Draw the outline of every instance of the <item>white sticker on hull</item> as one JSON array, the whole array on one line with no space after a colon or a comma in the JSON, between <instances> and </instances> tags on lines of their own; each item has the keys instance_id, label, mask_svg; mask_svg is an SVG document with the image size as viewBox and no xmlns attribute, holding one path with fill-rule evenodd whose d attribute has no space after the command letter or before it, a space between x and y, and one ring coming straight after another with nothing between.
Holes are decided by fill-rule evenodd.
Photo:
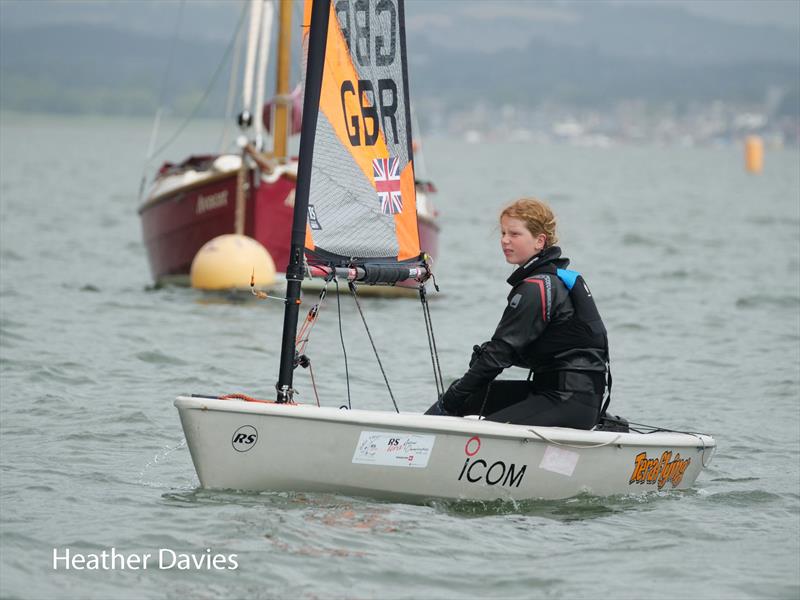
<instances>
[{"instance_id":1,"label":"white sticker on hull","mask_svg":"<svg viewBox=\"0 0 800 600\"><path fill-rule=\"evenodd\" d=\"M555 446L547 446L539 466L541 469L553 472L570 477L572 476L580 456L577 452L559 448Z\"/></svg>"},{"instance_id":2,"label":"white sticker on hull","mask_svg":"<svg viewBox=\"0 0 800 600\"><path fill-rule=\"evenodd\" d=\"M353 456L352 463L402 467L423 468L427 466L435 441L435 436L398 432L384 432L362 431Z\"/></svg>"}]
</instances>

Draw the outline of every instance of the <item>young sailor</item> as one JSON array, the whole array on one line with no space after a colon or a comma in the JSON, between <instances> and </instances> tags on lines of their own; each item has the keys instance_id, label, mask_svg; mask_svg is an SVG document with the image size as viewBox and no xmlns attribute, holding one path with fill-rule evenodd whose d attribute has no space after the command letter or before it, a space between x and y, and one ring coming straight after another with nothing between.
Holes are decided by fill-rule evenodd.
<instances>
[{"instance_id":1,"label":"young sailor","mask_svg":"<svg viewBox=\"0 0 800 600\"><path fill-rule=\"evenodd\" d=\"M562 257L557 242L555 217L550 207L538 199L520 199L504 209L500 216L502 250L508 263L519 266L507 280L512 287L506 308L491 340L475 347L467 372L454 382L426 414L461 416L478 413L488 420L530 425L555 426L590 429L598 422L605 390L608 367L608 345L606 331L589 290L579 273L566 269L570 261ZM527 381L493 381L503 370L511 365L531 369Z\"/></svg>"}]
</instances>

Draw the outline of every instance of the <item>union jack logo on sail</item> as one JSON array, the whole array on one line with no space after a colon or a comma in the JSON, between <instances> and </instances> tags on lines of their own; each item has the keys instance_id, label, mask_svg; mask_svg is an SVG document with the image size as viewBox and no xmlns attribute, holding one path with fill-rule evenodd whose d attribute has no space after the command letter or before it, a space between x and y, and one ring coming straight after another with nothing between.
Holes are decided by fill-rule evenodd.
<instances>
[{"instance_id":1,"label":"union jack logo on sail","mask_svg":"<svg viewBox=\"0 0 800 600\"><path fill-rule=\"evenodd\" d=\"M376 189L381 205L381 213L389 215L393 215L402 212L402 206L400 168L400 162L398 158L394 157L373 159L373 171Z\"/></svg>"}]
</instances>

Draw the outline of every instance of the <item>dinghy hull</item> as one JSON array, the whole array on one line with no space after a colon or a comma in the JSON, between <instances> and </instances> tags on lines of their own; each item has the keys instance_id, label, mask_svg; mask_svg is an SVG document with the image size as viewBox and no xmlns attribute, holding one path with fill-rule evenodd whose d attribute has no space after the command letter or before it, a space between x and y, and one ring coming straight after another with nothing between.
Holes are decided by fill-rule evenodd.
<instances>
[{"instance_id":1,"label":"dinghy hull","mask_svg":"<svg viewBox=\"0 0 800 600\"><path fill-rule=\"evenodd\" d=\"M561 499L584 493L601 496L690 488L711 458L716 446L711 436L662 432L648 434L586 431L503 424L467 418L443 417L298 405L262 403L181 396L175 401L200 483L204 488L264 491L328 492L418 503L435 498L454 500L539 499Z\"/></svg>"}]
</instances>

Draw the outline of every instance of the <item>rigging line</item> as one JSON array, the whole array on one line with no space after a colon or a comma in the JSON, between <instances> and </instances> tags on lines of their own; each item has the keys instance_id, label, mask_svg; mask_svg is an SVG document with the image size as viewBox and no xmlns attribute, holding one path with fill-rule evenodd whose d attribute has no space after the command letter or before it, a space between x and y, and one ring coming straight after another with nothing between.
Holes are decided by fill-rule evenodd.
<instances>
[{"instance_id":1,"label":"rigging line","mask_svg":"<svg viewBox=\"0 0 800 600\"><path fill-rule=\"evenodd\" d=\"M433 352L435 359L435 367L443 394L444 392L444 382L442 373L440 360L438 354L438 350L435 338L435 335L432 322L432 317L430 311L430 306L427 300L427 292L425 292L425 301L424 306L427 313L427 318L430 325L430 333ZM435 279L434 284L435 286Z\"/></svg>"},{"instance_id":2,"label":"rigging line","mask_svg":"<svg viewBox=\"0 0 800 600\"><path fill-rule=\"evenodd\" d=\"M705 435L710 437L710 434L699 432L677 430L665 428L629 421L628 424L650 429L650 433L666 432L673 433L677 433L695 436Z\"/></svg>"},{"instance_id":3,"label":"rigging line","mask_svg":"<svg viewBox=\"0 0 800 600\"><path fill-rule=\"evenodd\" d=\"M153 155L153 149L155 145L160 125L161 114L165 99L167 85L172 69L177 41L180 32L185 4L185 0L180 1L178 17L172 38L167 66L164 73L160 90L159 97L147 151L142 169L142 173L139 194L140 200L142 195L146 181L146 170L150 160Z\"/></svg>"},{"instance_id":4,"label":"rigging line","mask_svg":"<svg viewBox=\"0 0 800 600\"><path fill-rule=\"evenodd\" d=\"M313 389L318 407L321 406L317 388L313 372L313 368L310 359L308 366Z\"/></svg>"},{"instance_id":5,"label":"rigging line","mask_svg":"<svg viewBox=\"0 0 800 600\"><path fill-rule=\"evenodd\" d=\"M326 280L324 285L321 291L317 302L311 308L301 329L296 338L296 345L298 353L303 354L309 341L312 330L319 317L326 296L329 280Z\"/></svg>"},{"instance_id":6,"label":"rigging line","mask_svg":"<svg viewBox=\"0 0 800 600\"><path fill-rule=\"evenodd\" d=\"M437 372L442 392L444 394L444 382L442 373L440 360L438 354L438 350L435 338L435 335L432 322L432 318L429 305L426 298L426 309L428 313L428 320L430 324L430 332L434 355L435 357L435 368ZM435 286L435 279L434 284Z\"/></svg>"},{"instance_id":7,"label":"rigging line","mask_svg":"<svg viewBox=\"0 0 800 600\"><path fill-rule=\"evenodd\" d=\"M348 286L352 294L364 325L369 339L388 390L392 402L397 413L400 412L393 394L384 369L367 323L359 302L355 284L352 282L348 282Z\"/></svg>"},{"instance_id":8,"label":"rigging line","mask_svg":"<svg viewBox=\"0 0 800 600\"><path fill-rule=\"evenodd\" d=\"M344 358L346 381L347 391L348 409L352 409L351 403L350 386L348 364L346 350L343 335L341 315L340 297L338 280L334 278L333 280L336 287L337 295L337 308L340 339L342 347Z\"/></svg>"},{"instance_id":9,"label":"rigging line","mask_svg":"<svg viewBox=\"0 0 800 600\"><path fill-rule=\"evenodd\" d=\"M235 43L238 31L242 24L246 13L246 3L243 7L236 30L229 43L205 91L188 116L171 137L154 152L148 160L147 165L153 157L160 154L175 141L197 114L208 97L224 67L227 62Z\"/></svg>"},{"instance_id":10,"label":"rigging line","mask_svg":"<svg viewBox=\"0 0 800 600\"><path fill-rule=\"evenodd\" d=\"M173 65L175 52L183 18L185 4L185 0L181 0L178 17L171 43L169 59L162 81L159 98L159 108L164 104L166 93L166 89Z\"/></svg>"},{"instance_id":11,"label":"rigging line","mask_svg":"<svg viewBox=\"0 0 800 600\"><path fill-rule=\"evenodd\" d=\"M426 296L426 292L424 286L420 286L419 290L428 341L429 349L430 350L435 383L437 393L437 397L445 392L439 364L438 358L433 341L433 336L432 323L430 318L429 309Z\"/></svg>"},{"instance_id":12,"label":"rigging line","mask_svg":"<svg viewBox=\"0 0 800 600\"><path fill-rule=\"evenodd\" d=\"M226 103L224 124L219 145L220 150L220 154L224 153L228 145L228 134L230 125L233 120L233 109L236 93L236 85L238 77L240 65L242 49L243 29L240 25L244 22L241 20L235 34L235 51L231 65L231 69L229 78L228 95Z\"/></svg>"}]
</instances>

